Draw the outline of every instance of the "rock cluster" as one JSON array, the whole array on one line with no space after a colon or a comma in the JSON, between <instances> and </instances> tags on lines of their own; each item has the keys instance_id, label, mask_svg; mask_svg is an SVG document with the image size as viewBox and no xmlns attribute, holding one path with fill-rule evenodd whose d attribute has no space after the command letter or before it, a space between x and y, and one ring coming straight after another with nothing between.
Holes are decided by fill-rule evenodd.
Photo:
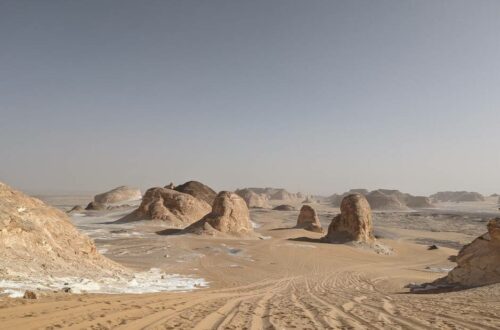
<instances>
[{"instance_id":1,"label":"rock cluster","mask_svg":"<svg viewBox=\"0 0 500 330\"><path fill-rule=\"evenodd\" d=\"M297 221L296 228L302 228L310 231L322 233L323 229L319 220L319 218L314 208L308 205L303 205L300 211Z\"/></svg>"},{"instance_id":2,"label":"rock cluster","mask_svg":"<svg viewBox=\"0 0 500 330\"><path fill-rule=\"evenodd\" d=\"M390 210L397 211L402 211L407 210L410 208L426 208L433 207L430 198L423 196L415 196L405 193L403 193L397 190L383 189L374 190L370 192L365 189L351 189L350 191L340 195L336 194L332 195L329 199L333 206L339 207L343 198L351 194L355 194L356 193L364 195L368 201L372 210L382 210L386 211Z\"/></svg>"},{"instance_id":3,"label":"rock cluster","mask_svg":"<svg viewBox=\"0 0 500 330\"><path fill-rule=\"evenodd\" d=\"M258 194L253 191L249 189L240 189L235 191L236 195L237 194L244 199L247 204L248 208L270 208L270 207L267 195L263 194Z\"/></svg>"},{"instance_id":4,"label":"rock cluster","mask_svg":"<svg viewBox=\"0 0 500 330\"><path fill-rule=\"evenodd\" d=\"M469 244L464 246L460 251L456 259L457 265L448 275L445 280L449 283L458 284L466 286L478 286L496 283L500 283L500 217L489 221L487 226L488 232L477 238Z\"/></svg>"},{"instance_id":5,"label":"rock cluster","mask_svg":"<svg viewBox=\"0 0 500 330\"><path fill-rule=\"evenodd\" d=\"M222 234L236 236L245 236L253 234L253 229L248 208L246 202L239 196L235 193L225 191L221 191L216 197L213 204L211 212L198 221L194 223L185 229L185 232L191 233L213 235Z\"/></svg>"},{"instance_id":6,"label":"rock cluster","mask_svg":"<svg viewBox=\"0 0 500 330\"><path fill-rule=\"evenodd\" d=\"M361 194L352 194L347 196L342 200L340 208L341 210L341 214L337 215L332 221L328 229L327 235L323 238L326 242L343 242L354 241L364 243L373 243L375 239L373 234L372 215L370 206L365 197Z\"/></svg>"},{"instance_id":7,"label":"rock cluster","mask_svg":"<svg viewBox=\"0 0 500 330\"><path fill-rule=\"evenodd\" d=\"M138 209L133 212L121 220L162 220L167 222L174 227L178 227L182 228L198 220L210 212L211 208L208 203L191 195L173 190L159 187L155 187L147 190Z\"/></svg>"}]
</instances>

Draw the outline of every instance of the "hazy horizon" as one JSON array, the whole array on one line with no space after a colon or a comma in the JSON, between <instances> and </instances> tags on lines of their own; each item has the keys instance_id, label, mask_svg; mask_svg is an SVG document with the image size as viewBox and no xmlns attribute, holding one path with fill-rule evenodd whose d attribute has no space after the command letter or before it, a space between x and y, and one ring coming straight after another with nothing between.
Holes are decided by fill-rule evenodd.
<instances>
[{"instance_id":1,"label":"hazy horizon","mask_svg":"<svg viewBox=\"0 0 500 330\"><path fill-rule=\"evenodd\" d=\"M500 19L500 1L184 1L0 1L0 180L16 188L37 193L67 191L100 192L125 184L145 188L196 179L220 191L246 187L281 187L294 192L328 195L354 188L390 188L424 196L443 190L477 191L484 194L500 193Z\"/></svg>"}]
</instances>

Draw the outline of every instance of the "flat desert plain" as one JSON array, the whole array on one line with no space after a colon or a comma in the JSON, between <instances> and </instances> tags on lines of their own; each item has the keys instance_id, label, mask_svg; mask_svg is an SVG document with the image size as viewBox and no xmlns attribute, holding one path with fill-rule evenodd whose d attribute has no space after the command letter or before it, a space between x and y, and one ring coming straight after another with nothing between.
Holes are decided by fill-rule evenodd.
<instances>
[{"instance_id":1,"label":"flat desert plain","mask_svg":"<svg viewBox=\"0 0 500 330\"><path fill-rule=\"evenodd\" d=\"M93 238L99 251L107 257L138 272L145 272L155 268L162 272L200 280L192 289L166 292L125 294L79 293L56 292L42 295L36 300L0 298L0 329L56 329L61 328L84 329L400 329L500 329L500 284L449 292L417 294L408 292L410 284L431 282L446 275L456 264L449 260L461 247L485 232L487 220L499 215L496 200L489 199L485 202L439 204L436 208L406 212L374 212L374 231L379 241L393 250L391 255L378 254L370 250L343 244L328 244L318 241L324 234L294 228L299 211L279 211L268 209L251 209L251 217L260 238L248 239L228 239L182 234L167 228L159 221L143 221L131 223L113 223L132 210L73 213L72 220L79 230ZM66 196L43 196L45 202L66 210L85 198ZM312 203L325 229L339 209L326 204ZM427 250L434 243L439 249ZM298 210L302 205L298 202L293 205Z\"/></svg>"}]
</instances>

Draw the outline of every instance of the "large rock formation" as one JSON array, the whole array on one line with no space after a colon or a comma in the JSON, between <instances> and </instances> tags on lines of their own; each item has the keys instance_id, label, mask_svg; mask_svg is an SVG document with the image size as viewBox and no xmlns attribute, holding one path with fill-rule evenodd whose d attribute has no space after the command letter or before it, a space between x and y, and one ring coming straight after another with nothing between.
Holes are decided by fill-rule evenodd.
<instances>
[{"instance_id":1,"label":"large rock formation","mask_svg":"<svg viewBox=\"0 0 500 330\"><path fill-rule=\"evenodd\" d=\"M203 200L196 198L189 194L183 193L174 190L158 187L148 189L143 197L142 202L138 209L133 212L129 215L119 221L138 220L148 219L157 220L163 220L175 227L184 227L198 220L210 212L211 208L209 204Z\"/></svg>"},{"instance_id":2,"label":"large rock formation","mask_svg":"<svg viewBox=\"0 0 500 330\"><path fill-rule=\"evenodd\" d=\"M334 207L339 207L343 198L350 194L358 193L364 195L367 199L372 210L383 210L404 211L409 209L407 208L426 208L433 207L430 198L423 196L414 196L407 193L403 193L398 190L386 189L379 189L369 192L365 189L351 189L350 191L342 194L334 194L328 198Z\"/></svg>"},{"instance_id":3,"label":"large rock formation","mask_svg":"<svg viewBox=\"0 0 500 330\"><path fill-rule=\"evenodd\" d=\"M486 199L482 195L476 192L458 191L446 191L444 192L439 192L430 196L433 201L440 202L466 202L483 201Z\"/></svg>"},{"instance_id":4,"label":"large rock formation","mask_svg":"<svg viewBox=\"0 0 500 330\"><path fill-rule=\"evenodd\" d=\"M91 276L97 273L101 275L123 270L120 266L100 255L96 250L94 243L86 236L78 232L64 212L45 204L41 201L14 190L0 182L0 272L3 278L8 278L11 273L17 276Z\"/></svg>"},{"instance_id":5,"label":"large rock formation","mask_svg":"<svg viewBox=\"0 0 500 330\"><path fill-rule=\"evenodd\" d=\"M409 208L404 204L403 204L397 194L387 194L379 190L371 192L365 196L371 208L375 210L406 210Z\"/></svg>"},{"instance_id":6,"label":"large rock formation","mask_svg":"<svg viewBox=\"0 0 500 330\"><path fill-rule=\"evenodd\" d=\"M268 197L264 194L258 194L253 191L249 189L240 189L235 191L236 195L237 194L244 199L247 204L248 208L270 208L269 202L268 201Z\"/></svg>"},{"instance_id":7,"label":"large rock formation","mask_svg":"<svg viewBox=\"0 0 500 330\"><path fill-rule=\"evenodd\" d=\"M343 199L340 207L341 211L341 214L334 217L328 229L328 233L324 238L325 241L330 242L344 242L353 241L365 243L373 243L374 240L371 209L369 203L363 195L359 194L352 194L347 196Z\"/></svg>"},{"instance_id":8,"label":"large rock formation","mask_svg":"<svg viewBox=\"0 0 500 330\"><path fill-rule=\"evenodd\" d=\"M471 243L463 247L460 251L456 259L457 265L448 275L445 279L449 283L454 283L466 286L478 286L496 283L500 283L500 218L490 220L487 226L489 232L477 238Z\"/></svg>"},{"instance_id":9,"label":"large rock formation","mask_svg":"<svg viewBox=\"0 0 500 330\"><path fill-rule=\"evenodd\" d=\"M193 196L204 201L210 205L212 205L217 194L214 190L200 182L196 181L189 181L185 183L174 188L176 191L192 195Z\"/></svg>"},{"instance_id":10,"label":"large rock formation","mask_svg":"<svg viewBox=\"0 0 500 330\"><path fill-rule=\"evenodd\" d=\"M303 205L300 211L297 221L296 227L305 229L310 231L317 232L324 232L315 209L308 205Z\"/></svg>"},{"instance_id":11,"label":"large rock formation","mask_svg":"<svg viewBox=\"0 0 500 330\"><path fill-rule=\"evenodd\" d=\"M225 191L221 191L217 196L214 201L211 213L208 214L200 220L194 223L185 229L185 232L189 232L199 234L215 235L222 234L240 236L246 236L253 233L253 229L248 208L246 202L239 196L235 193Z\"/></svg>"}]
</instances>

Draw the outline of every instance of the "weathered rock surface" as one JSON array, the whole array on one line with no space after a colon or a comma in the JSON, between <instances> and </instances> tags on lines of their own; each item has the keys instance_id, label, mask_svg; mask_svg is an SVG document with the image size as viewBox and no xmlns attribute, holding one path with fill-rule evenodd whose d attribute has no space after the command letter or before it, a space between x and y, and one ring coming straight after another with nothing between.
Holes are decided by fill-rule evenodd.
<instances>
[{"instance_id":1,"label":"weathered rock surface","mask_svg":"<svg viewBox=\"0 0 500 330\"><path fill-rule=\"evenodd\" d=\"M286 204L282 204L273 208L273 210L282 211L296 211L296 208L290 205Z\"/></svg>"},{"instance_id":2,"label":"weathered rock surface","mask_svg":"<svg viewBox=\"0 0 500 330\"><path fill-rule=\"evenodd\" d=\"M214 190L200 182L196 181L189 181L185 183L174 188L176 191L191 195L195 197L204 201L210 205L212 205L217 194Z\"/></svg>"},{"instance_id":3,"label":"weathered rock surface","mask_svg":"<svg viewBox=\"0 0 500 330\"><path fill-rule=\"evenodd\" d=\"M431 199L425 196L411 196L411 195L406 198L406 206L407 206L411 208L430 208L435 206L431 203Z\"/></svg>"},{"instance_id":4,"label":"weathered rock surface","mask_svg":"<svg viewBox=\"0 0 500 330\"><path fill-rule=\"evenodd\" d=\"M371 192L365 196L369 204L371 209L378 210L406 210L409 208L404 204L403 204L396 194L387 194L379 190Z\"/></svg>"},{"instance_id":5,"label":"weathered rock surface","mask_svg":"<svg viewBox=\"0 0 500 330\"><path fill-rule=\"evenodd\" d=\"M140 200L142 197L141 191L135 188L124 186L120 186L104 193L100 194L94 196L94 202L101 204L106 204L104 205L110 204L125 203L131 201Z\"/></svg>"},{"instance_id":6,"label":"weathered rock surface","mask_svg":"<svg viewBox=\"0 0 500 330\"><path fill-rule=\"evenodd\" d=\"M315 209L308 205L303 205L300 211L297 221L296 227L305 229L311 231L320 233L324 231L322 227Z\"/></svg>"},{"instance_id":7,"label":"weathered rock surface","mask_svg":"<svg viewBox=\"0 0 500 330\"><path fill-rule=\"evenodd\" d=\"M323 239L329 242L342 242L353 241L367 243L373 243L375 239L373 234L372 215L370 205L364 196L360 194L352 194L347 196L343 199L340 207L341 209L341 214L334 217L328 229L328 233Z\"/></svg>"},{"instance_id":8,"label":"weathered rock surface","mask_svg":"<svg viewBox=\"0 0 500 330\"><path fill-rule=\"evenodd\" d=\"M457 265L448 275L445 279L448 283L464 285L465 286L481 286L496 283L500 283L500 218L490 220L487 226L489 232L477 238L469 244L464 246L460 251L456 259Z\"/></svg>"},{"instance_id":9,"label":"weathered rock surface","mask_svg":"<svg viewBox=\"0 0 500 330\"><path fill-rule=\"evenodd\" d=\"M483 201L485 200L484 196L476 192L458 191L446 191L444 192L439 192L430 196L432 200L439 202L466 202Z\"/></svg>"},{"instance_id":10,"label":"weathered rock surface","mask_svg":"<svg viewBox=\"0 0 500 330\"><path fill-rule=\"evenodd\" d=\"M268 197L264 194L258 194L253 191L249 189L240 189L235 191L236 195L237 194L244 199L247 204L248 208L270 208L269 202L268 201Z\"/></svg>"},{"instance_id":11,"label":"weathered rock surface","mask_svg":"<svg viewBox=\"0 0 500 330\"><path fill-rule=\"evenodd\" d=\"M167 222L174 227L182 228L200 219L211 211L210 205L206 202L191 195L174 190L158 187L148 189L143 197L142 202L138 209L118 221L145 220L162 220Z\"/></svg>"},{"instance_id":12,"label":"weathered rock surface","mask_svg":"<svg viewBox=\"0 0 500 330\"><path fill-rule=\"evenodd\" d=\"M188 232L199 234L214 235L222 234L237 236L245 236L253 234L253 229L248 208L246 202L239 196L235 193L225 191L221 191L217 196L214 201L211 213L208 214L200 220L194 223L184 230Z\"/></svg>"},{"instance_id":13,"label":"weathered rock surface","mask_svg":"<svg viewBox=\"0 0 500 330\"><path fill-rule=\"evenodd\" d=\"M81 276L91 273L107 274L123 268L102 256L97 252L94 243L86 236L82 234L73 226L66 213L45 204L41 201L14 190L0 182L0 269L19 274L39 276L47 275L62 276Z\"/></svg>"}]
</instances>

